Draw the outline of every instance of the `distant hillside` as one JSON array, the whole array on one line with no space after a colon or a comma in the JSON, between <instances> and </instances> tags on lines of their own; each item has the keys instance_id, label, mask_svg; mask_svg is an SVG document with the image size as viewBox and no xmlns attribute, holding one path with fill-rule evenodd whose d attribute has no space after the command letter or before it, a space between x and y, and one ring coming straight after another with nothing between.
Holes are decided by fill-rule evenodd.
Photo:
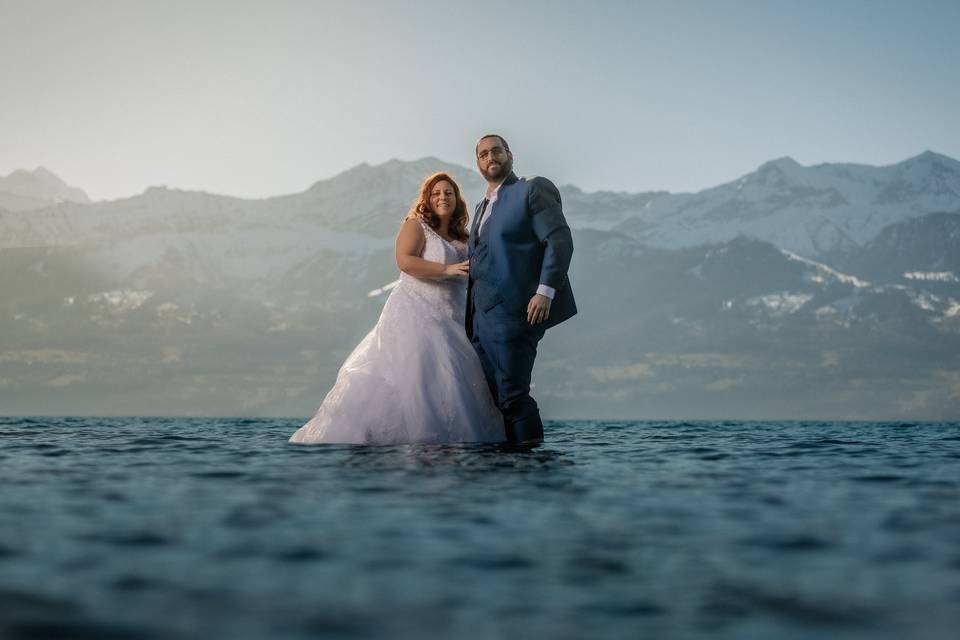
<instances>
[{"instance_id":1,"label":"distant hillside","mask_svg":"<svg viewBox=\"0 0 960 640\"><path fill-rule=\"evenodd\" d=\"M86 203L91 202L82 189L69 186L62 179L43 167L39 167L32 171L20 169L5 177L0 176L0 209L11 211L19 211L35 209L64 201Z\"/></svg>"}]
</instances>

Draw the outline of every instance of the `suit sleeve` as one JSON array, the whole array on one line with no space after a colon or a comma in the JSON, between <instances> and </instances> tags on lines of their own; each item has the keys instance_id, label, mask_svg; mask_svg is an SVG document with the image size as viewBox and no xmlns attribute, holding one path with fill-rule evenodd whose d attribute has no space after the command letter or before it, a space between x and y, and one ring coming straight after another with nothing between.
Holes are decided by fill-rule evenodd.
<instances>
[{"instance_id":1,"label":"suit sleeve","mask_svg":"<svg viewBox=\"0 0 960 640\"><path fill-rule=\"evenodd\" d=\"M542 177L533 178L527 196L528 209L535 235L544 246L544 255L539 282L558 291L565 283L573 251L572 235L562 211L560 195L553 183Z\"/></svg>"}]
</instances>

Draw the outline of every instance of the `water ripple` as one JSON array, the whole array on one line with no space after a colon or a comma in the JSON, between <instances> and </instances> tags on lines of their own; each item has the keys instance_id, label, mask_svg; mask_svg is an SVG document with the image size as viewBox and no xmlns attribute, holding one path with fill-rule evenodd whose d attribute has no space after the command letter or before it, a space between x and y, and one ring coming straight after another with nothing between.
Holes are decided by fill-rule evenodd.
<instances>
[{"instance_id":1,"label":"water ripple","mask_svg":"<svg viewBox=\"0 0 960 640\"><path fill-rule=\"evenodd\" d=\"M589 421L547 424L547 442L534 448L499 445L288 446L299 419L0 418L0 638L309 638L319 636L397 638L496 637L569 638L587 637L850 638L953 637L960 598L960 425L947 423L689 422Z\"/></svg>"}]
</instances>

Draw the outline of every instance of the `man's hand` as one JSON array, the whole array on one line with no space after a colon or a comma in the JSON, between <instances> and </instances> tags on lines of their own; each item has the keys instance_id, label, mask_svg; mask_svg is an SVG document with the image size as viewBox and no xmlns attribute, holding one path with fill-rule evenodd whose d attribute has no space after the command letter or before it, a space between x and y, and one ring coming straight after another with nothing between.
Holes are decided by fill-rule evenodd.
<instances>
[{"instance_id":1,"label":"man's hand","mask_svg":"<svg viewBox=\"0 0 960 640\"><path fill-rule=\"evenodd\" d=\"M528 322L532 325L537 325L547 320L549 316L551 304L551 300L545 296L540 294L536 294L529 300L527 311L527 316Z\"/></svg>"}]
</instances>

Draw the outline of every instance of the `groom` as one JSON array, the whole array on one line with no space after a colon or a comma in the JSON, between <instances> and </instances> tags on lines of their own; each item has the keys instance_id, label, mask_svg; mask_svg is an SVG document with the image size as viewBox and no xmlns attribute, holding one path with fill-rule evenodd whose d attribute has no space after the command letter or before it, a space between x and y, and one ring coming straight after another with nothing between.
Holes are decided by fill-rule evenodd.
<instances>
[{"instance_id":1,"label":"groom","mask_svg":"<svg viewBox=\"0 0 960 640\"><path fill-rule=\"evenodd\" d=\"M466 330L481 361L488 384L504 418L507 440L514 442L535 442L543 440L543 427L536 402L530 395L530 382L538 343L547 329L575 315L577 311L567 274L573 250L571 233L563 214L558 189L543 177L519 178L512 171L513 157L507 142L502 136L491 134L482 137L476 147L477 167L487 182L486 198L476 206L469 241L470 264L466 318Z\"/></svg>"}]
</instances>

